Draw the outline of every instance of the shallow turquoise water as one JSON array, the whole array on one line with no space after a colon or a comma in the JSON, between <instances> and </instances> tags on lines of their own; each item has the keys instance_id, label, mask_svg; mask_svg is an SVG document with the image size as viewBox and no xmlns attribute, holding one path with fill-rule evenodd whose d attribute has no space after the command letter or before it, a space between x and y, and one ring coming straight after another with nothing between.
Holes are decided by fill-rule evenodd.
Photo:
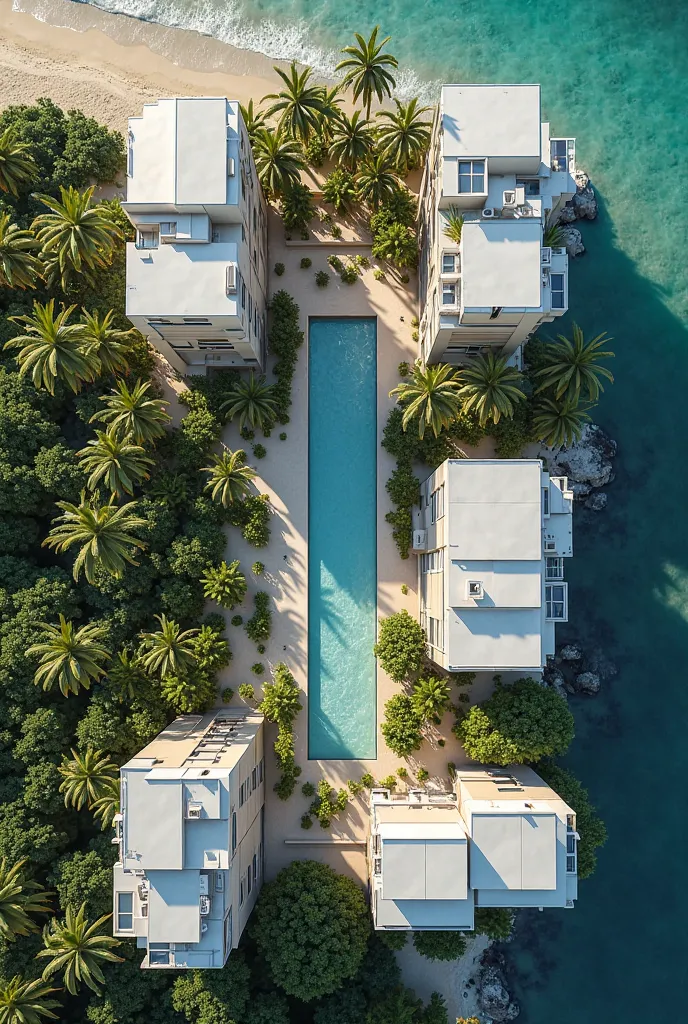
<instances>
[{"instance_id":1,"label":"shallow turquoise water","mask_svg":"<svg viewBox=\"0 0 688 1024\"><path fill-rule=\"evenodd\" d=\"M376 670L372 650L375 639L377 570L376 547L376 319L311 319L309 333L309 488L308 583L309 587L308 678L309 757L313 759L336 758L374 758L376 750Z\"/></svg>"}]
</instances>

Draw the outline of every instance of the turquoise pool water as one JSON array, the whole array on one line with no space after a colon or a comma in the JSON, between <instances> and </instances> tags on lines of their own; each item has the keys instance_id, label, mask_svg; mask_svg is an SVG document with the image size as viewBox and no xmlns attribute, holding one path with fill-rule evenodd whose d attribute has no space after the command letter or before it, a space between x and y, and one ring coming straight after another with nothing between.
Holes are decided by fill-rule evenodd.
<instances>
[{"instance_id":1,"label":"turquoise pool water","mask_svg":"<svg viewBox=\"0 0 688 1024\"><path fill-rule=\"evenodd\" d=\"M308 685L309 759L369 759L376 755L376 667L372 651L376 629L376 364L376 319L311 319L309 331L309 386Z\"/></svg>"}]
</instances>

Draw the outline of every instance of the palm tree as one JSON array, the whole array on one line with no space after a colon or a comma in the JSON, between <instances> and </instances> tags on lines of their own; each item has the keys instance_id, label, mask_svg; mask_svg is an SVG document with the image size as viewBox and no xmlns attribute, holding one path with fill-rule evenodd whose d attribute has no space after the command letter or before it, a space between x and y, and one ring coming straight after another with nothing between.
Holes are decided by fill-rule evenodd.
<instances>
[{"instance_id":1,"label":"palm tree","mask_svg":"<svg viewBox=\"0 0 688 1024\"><path fill-rule=\"evenodd\" d=\"M24 333L7 341L3 347L19 349L17 360L21 377L29 373L36 388L44 387L53 395L57 381L63 381L77 394L83 383L95 379L99 365L82 340L79 325L67 323L75 307L62 308L61 312L55 316L55 302L52 298L46 305L34 301L33 314L8 317L12 322L24 326Z\"/></svg>"},{"instance_id":2,"label":"palm tree","mask_svg":"<svg viewBox=\"0 0 688 1024\"><path fill-rule=\"evenodd\" d=\"M109 429L120 437L130 435L135 444L141 445L153 442L165 434L165 426L172 420L165 410L169 403L163 400L150 397L148 393L153 382L137 380L131 391L125 381L119 380L109 395L100 398L108 406L92 416L90 422L101 421L109 424Z\"/></svg>"},{"instance_id":3,"label":"palm tree","mask_svg":"<svg viewBox=\"0 0 688 1024\"><path fill-rule=\"evenodd\" d=\"M352 87L355 101L361 96L366 107L366 115L369 119L373 93L380 103L385 96L390 96L397 83L387 68L398 68L398 61L394 56L381 52L391 37L387 37L378 44L377 37L380 26L376 26L367 42L360 34L354 33L358 45L346 47L341 52L350 55L336 66L336 71L347 70L343 82L344 87Z\"/></svg>"},{"instance_id":4,"label":"palm tree","mask_svg":"<svg viewBox=\"0 0 688 1024\"><path fill-rule=\"evenodd\" d=\"M73 757L70 761L64 754L58 772L63 778L59 790L64 796L65 807L72 807L78 810L93 803L110 792L119 791L119 770L116 764L106 755L89 747L83 755L71 750Z\"/></svg>"},{"instance_id":5,"label":"palm tree","mask_svg":"<svg viewBox=\"0 0 688 1024\"><path fill-rule=\"evenodd\" d=\"M44 949L37 954L37 958L51 958L43 972L43 981L47 980L56 973L64 972L63 979L69 994L76 995L82 981L98 995L105 980L100 966L100 962L123 962L122 958L111 952L112 947L119 945L119 941L110 936L98 934L99 928L110 918L110 914L103 915L90 925L85 915L85 902L76 913L68 906L64 921L52 920L43 930Z\"/></svg>"},{"instance_id":6,"label":"palm tree","mask_svg":"<svg viewBox=\"0 0 688 1024\"><path fill-rule=\"evenodd\" d=\"M17 196L20 187L26 185L35 180L38 174L38 169L30 151L29 145L18 140L16 129L10 125L0 133L0 190Z\"/></svg>"},{"instance_id":7,"label":"palm tree","mask_svg":"<svg viewBox=\"0 0 688 1024\"><path fill-rule=\"evenodd\" d=\"M490 420L496 424L502 416L509 419L513 417L516 403L525 401L526 397L520 386L522 375L515 367L507 365L507 357L497 356L491 351L484 355L479 356L469 365L460 369L458 376L460 386L459 397L463 404L463 410L467 413L472 411L477 413L480 425L485 426Z\"/></svg>"},{"instance_id":8,"label":"palm tree","mask_svg":"<svg viewBox=\"0 0 688 1024\"><path fill-rule=\"evenodd\" d=\"M25 878L22 871L29 858L24 858L8 868L6 858L0 860L0 935L5 942L11 942L19 935L25 936L38 929L28 915L32 913L43 913L51 911L48 898L52 893L45 891L39 883Z\"/></svg>"},{"instance_id":9,"label":"palm tree","mask_svg":"<svg viewBox=\"0 0 688 1024\"><path fill-rule=\"evenodd\" d=\"M0 218L0 286L25 289L33 287L42 270L42 263L31 251L41 248L39 244L30 232L19 228L17 224L11 222L10 213L1 213Z\"/></svg>"},{"instance_id":10,"label":"palm tree","mask_svg":"<svg viewBox=\"0 0 688 1024\"><path fill-rule=\"evenodd\" d=\"M118 372L127 371L131 337L136 333L134 327L126 331L111 327L115 311L111 310L103 316L97 311L90 313L83 308L80 327L80 335L90 352L98 361L101 373L114 374Z\"/></svg>"},{"instance_id":11,"label":"palm tree","mask_svg":"<svg viewBox=\"0 0 688 1024\"><path fill-rule=\"evenodd\" d=\"M132 654L126 649L121 649L109 664L107 671L107 682L109 689L113 692L120 703L126 699L133 702L146 679L145 672L138 654Z\"/></svg>"},{"instance_id":12,"label":"palm tree","mask_svg":"<svg viewBox=\"0 0 688 1024\"><path fill-rule=\"evenodd\" d=\"M224 608L232 609L243 600L247 591L247 585L245 575L240 571L240 561L236 560L228 564L224 560L216 567L210 567L206 569L201 578L204 588L204 597L215 602Z\"/></svg>"},{"instance_id":13,"label":"palm tree","mask_svg":"<svg viewBox=\"0 0 688 1024\"><path fill-rule=\"evenodd\" d=\"M378 140L384 154L399 172L403 173L419 165L430 141L431 122L422 120L422 115L432 109L431 107L420 107L418 99L414 98L407 104L402 104L395 96L396 111L380 111L376 117L385 120L378 128Z\"/></svg>"},{"instance_id":14,"label":"palm tree","mask_svg":"<svg viewBox=\"0 0 688 1024\"><path fill-rule=\"evenodd\" d=\"M451 692L450 686L444 680L430 676L418 680L414 687L412 697L414 707L420 718L424 721L443 715L449 703Z\"/></svg>"},{"instance_id":15,"label":"palm tree","mask_svg":"<svg viewBox=\"0 0 688 1024\"><path fill-rule=\"evenodd\" d=\"M459 246L461 240L464 221L464 216L457 206L452 206L443 212L443 226L444 234L453 242Z\"/></svg>"},{"instance_id":16,"label":"palm tree","mask_svg":"<svg viewBox=\"0 0 688 1024\"><path fill-rule=\"evenodd\" d=\"M309 138L319 127L319 116L324 113L324 98L322 86L309 84L313 72L311 68L305 67L300 73L296 62L292 62L288 73L275 66L274 69L286 86L279 93L269 94L264 98L275 100L265 113L269 117L280 114L279 129L288 132L293 139L297 139L306 144Z\"/></svg>"},{"instance_id":17,"label":"palm tree","mask_svg":"<svg viewBox=\"0 0 688 1024\"><path fill-rule=\"evenodd\" d=\"M262 186L268 195L280 196L300 181L300 171L306 166L298 143L280 131L261 129L257 132L253 147L257 170Z\"/></svg>"},{"instance_id":18,"label":"palm tree","mask_svg":"<svg viewBox=\"0 0 688 1024\"><path fill-rule=\"evenodd\" d=\"M203 467L202 471L210 474L210 478L204 489L211 492L212 499L227 507L245 497L250 491L250 484L257 474L253 469L245 465L245 452L240 449L233 453L226 447L220 456L212 455L213 465Z\"/></svg>"},{"instance_id":19,"label":"palm tree","mask_svg":"<svg viewBox=\"0 0 688 1024\"><path fill-rule=\"evenodd\" d=\"M260 129L265 128L267 124L265 111L254 109L254 102L251 98L247 106L240 105L240 109L243 121L251 144L253 144L257 133Z\"/></svg>"},{"instance_id":20,"label":"palm tree","mask_svg":"<svg viewBox=\"0 0 688 1024\"><path fill-rule=\"evenodd\" d=\"M96 431L96 438L88 441L86 447L77 452L77 457L81 459L84 470L90 473L86 486L92 491L96 490L101 482L111 491L111 500L125 493L133 495L135 486L150 477L146 467L154 465L154 460L146 455L143 447L133 443L132 435L120 437L111 427L106 431Z\"/></svg>"},{"instance_id":21,"label":"palm tree","mask_svg":"<svg viewBox=\"0 0 688 1024\"><path fill-rule=\"evenodd\" d=\"M551 447L569 446L579 440L584 426L592 418L588 415L587 408L580 406L578 402L567 397L557 401L543 396L535 407L534 412L533 426L537 437Z\"/></svg>"},{"instance_id":22,"label":"palm tree","mask_svg":"<svg viewBox=\"0 0 688 1024\"><path fill-rule=\"evenodd\" d=\"M341 94L341 84L331 87L322 87L322 109L318 116L318 133L327 141L331 141L332 129L332 125L334 125L344 116L341 107L343 100Z\"/></svg>"},{"instance_id":23,"label":"palm tree","mask_svg":"<svg viewBox=\"0 0 688 1024\"><path fill-rule=\"evenodd\" d=\"M92 683L104 674L103 663L110 658L110 652L100 643L107 634L107 630L90 623L77 628L60 612L58 625L42 622L38 624L43 631L42 641L27 648L26 656L40 656L39 666L34 676L34 683L49 692L56 681L62 694L67 697L71 693L77 694L82 689L89 689Z\"/></svg>"},{"instance_id":24,"label":"palm tree","mask_svg":"<svg viewBox=\"0 0 688 1024\"><path fill-rule=\"evenodd\" d=\"M230 395L220 406L221 412L226 412L228 420L233 420L235 416L239 417L238 424L240 430L247 426L253 429L258 428L262 429L271 426L274 422L277 410L277 402L274 385L268 384L264 375L256 376L252 370L248 379L239 380L231 390Z\"/></svg>"},{"instance_id":25,"label":"palm tree","mask_svg":"<svg viewBox=\"0 0 688 1024\"><path fill-rule=\"evenodd\" d=\"M62 554L75 544L81 545L73 568L73 576L77 583L83 570L88 582L94 583L98 567L115 576L120 578L127 564L138 565L132 553L132 548L144 549L145 542L134 536L132 531L147 524L145 520L135 515L136 502L130 502L118 507L112 504L101 505L95 500L87 500L83 492L78 506L68 502L58 502L57 505L64 513L52 522L60 524L53 527L43 544Z\"/></svg>"},{"instance_id":26,"label":"palm tree","mask_svg":"<svg viewBox=\"0 0 688 1024\"><path fill-rule=\"evenodd\" d=\"M359 162L363 161L371 154L374 141L373 133L370 122L363 117L360 111L356 110L350 120L344 115L334 125L332 132L332 142L329 149L329 154L332 159L353 171Z\"/></svg>"},{"instance_id":27,"label":"palm tree","mask_svg":"<svg viewBox=\"0 0 688 1024\"><path fill-rule=\"evenodd\" d=\"M577 402L581 396L588 401L597 402L603 389L600 378L604 378L613 383L613 374L597 360L615 357L613 352L602 351L602 347L610 340L604 331L586 343L581 327L573 323L573 341L562 335L557 335L557 342L546 346L544 353L545 366L536 372L536 376L543 379L536 392L540 392L553 387L556 399L564 397Z\"/></svg>"},{"instance_id":28,"label":"palm tree","mask_svg":"<svg viewBox=\"0 0 688 1024\"><path fill-rule=\"evenodd\" d=\"M164 470L157 474L147 489L147 494L162 503L175 507L184 503L188 497L189 478L185 473Z\"/></svg>"},{"instance_id":29,"label":"palm tree","mask_svg":"<svg viewBox=\"0 0 688 1024\"><path fill-rule=\"evenodd\" d=\"M90 809L93 811L95 819L99 821L102 829L112 826L115 815L120 812L120 800L119 791L112 790L96 800L90 805Z\"/></svg>"},{"instance_id":30,"label":"palm tree","mask_svg":"<svg viewBox=\"0 0 688 1024\"><path fill-rule=\"evenodd\" d=\"M181 674L196 663L197 659L192 640L200 631L196 628L182 630L177 622L163 614L154 616L161 626L159 631L141 633L141 661L148 674L158 674L161 678L170 674Z\"/></svg>"},{"instance_id":31,"label":"palm tree","mask_svg":"<svg viewBox=\"0 0 688 1024\"><path fill-rule=\"evenodd\" d=\"M71 186L67 189L60 185L61 201L49 195L39 194L33 196L52 212L39 215L33 222L32 227L42 248L42 254L46 268L46 279L49 284L59 283L63 290L67 290L75 278L80 275L92 283L94 270L109 263L115 243L123 237L106 206L100 203L93 205L92 198L95 186L88 187L83 193Z\"/></svg>"},{"instance_id":32,"label":"palm tree","mask_svg":"<svg viewBox=\"0 0 688 1024\"><path fill-rule=\"evenodd\" d=\"M15 975L11 980L0 982L0 1024L40 1024L40 1018L59 1020L58 1016L50 1011L60 1006L58 1001L47 997L57 990L41 979L26 981L19 975Z\"/></svg>"},{"instance_id":33,"label":"palm tree","mask_svg":"<svg viewBox=\"0 0 688 1024\"><path fill-rule=\"evenodd\" d=\"M386 201L392 198L399 187L399 182L387 157L382 153L377 152L372 154L362 166L356 177L357 195L360 201L365 202L371 209L376 209Z\"/></svg>"},{"instance_id":34,"label":"palm tree","mask_svg":"<svg viewBox=\"0 0 688 1024\"><path fill-rule=\"evenodd\" d=\"M565 239L563 227L550 215L547 219L544 229L543 238L543 246L555 248L565 245Z\"/></svg>"},{"instance_id":35,"label":"palm tree","mask_svg":"<svg viewBox=\"0 0 688 1024\"><path fill-rule=\"evenodd\" d=\"M419 437L423 439L426 426L431 426L435 437L456 418L461 408L461 404L457 394L458 382L455 377L451 366L444 364L425 366L418 362L413 367L411 378L400 383L389 393L390 397L396 396L405 406L401 425L405 431L410 422L417 419Z\"/></svg>"}]
</instances>

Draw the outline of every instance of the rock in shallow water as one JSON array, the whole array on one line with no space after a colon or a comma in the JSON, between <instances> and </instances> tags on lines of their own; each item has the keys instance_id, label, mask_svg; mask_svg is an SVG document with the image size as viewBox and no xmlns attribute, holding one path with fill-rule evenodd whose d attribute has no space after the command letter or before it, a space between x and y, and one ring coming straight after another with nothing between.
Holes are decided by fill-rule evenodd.
<instances>
[{"instance_id":1,"label":"rock in shallow water","mask_svg":"<svg viewBox=\"0 0 688 1024\"><path fill-rule=\"evenodd\" d=\"M586 671L576 676L575 681L575 691L588 694L595 694L599 693L601 681L599 675L590 671Z\"/></svg>"},{"instance_id":2,"label":"rock in shallow water","mask_svg":"<svg viewBox=\"0 0 688 1024\"><path fill-rule=\"evenodd\" d=\"M481 973L481 989L478 1001L481 1012L495 1022L513 1021L520 1013L520 1007L511 1001L511 997L506 985L502 970L497 966L491 965L484 968Z\"/></svg>"},{"instance_id":3,"label":"rock in shallow water","mask_svg":"<svg viewBox=\"0 0 688 1024\"><path fill-rule=\"evenodd\" d=\"M587 497L592 489L604 487L614 479L614 474L612 460L617 452L617 444L597 424L585 424L579 441L568 447L564 447L547 456L550 475L566 475L576 497Z\"/></svg>"},{"instance_id":4,"label":"rock in shallow water","mask_svg":"<svg viewBox=\"0 0 688 1024\"><path fill-rule=\"evenodd\" d=\"M582 660L584 651L580 645L571 643L562 647L558 653L558 656L561 660L570 662Z\"/></svg>"},{"instance_id":5,"label":"rock in shallow water","mask_svg":"<svg viewBox=\"0 0 688 1024\"><path fill-rule=\"evenodd\" d=\"M566 226L562 228L563 243L569 256L575 258L585 253L585 247L582 240L581 232L576 228Z\"/></svg>"},{"instance_id":6,"label":"rock in shallow water","mask_svg":"<svg viewBox=\"0 0 688 1024\"><path fill-rule=\"evenodd\" d=\"M598 210L596 197L588 175L583 171L576 171L574 176L577 186L577 191L571 202L577 218L592 220L597 217Z\"/></svg>"},{"instance_id":7,"label":"rock in shallow water","mask_svg":"<svg viewBox=\"0 0 688 1024\"><path fill-rule=\"evenodd\" d=\"M608 497L606 493L602 492L598 492L588 497L584 504L585 508L594 511L602 511L607 507Z\"/></svg>"}]
</instances>

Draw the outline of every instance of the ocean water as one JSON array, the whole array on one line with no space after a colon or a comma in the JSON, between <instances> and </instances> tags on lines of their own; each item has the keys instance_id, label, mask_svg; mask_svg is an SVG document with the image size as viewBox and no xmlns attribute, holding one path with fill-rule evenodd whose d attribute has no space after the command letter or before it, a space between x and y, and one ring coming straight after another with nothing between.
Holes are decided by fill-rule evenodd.
<instances>
[{"instance_id":1,"label":"ocean water","mask_svg":"<svg viewBox=\"0 0 688 1024\"><path fill-rule=\"evenodd\" d=\"M607 512L576 515L574 564L566 569L570 584L570 636L603 644L621 670L597 698L574 702L578 734L568 761L588 787L608 825L609 837L594 878L581 884L576 910L531 915L512 947L513 981L525 1024L579 1024L681 1019L687 962L683 946L688 907L684 854L688 839L686 806L688 693L686 666L688 651L688 474L684 471L687 429L682 417L688 392L687 274L688 213L686 112L688 108L688 6L684 0L600 0L584 5L565 0L399 0L383 5L367 0L256 0L104 0L103 6L169 24L195 28L232 43L276 57L303 59L327 73L354 30L366 33L379 21L405 69L398 91L433 97L438 81L541 82L544 112L556 133L576 136L578 164L591 174L602 205L598 222L580 225L588 252L570 271L570 314L589 332L613 335L615 385L607 390L594 416L620 443Z\"/></svg>"},{"instance_id":2,"label":"ocean water","mask_svg":"<svg viewBox=\"0 0 688 1024\"><path fill-rule=\"evenodd\" d=\"M377 451L376 408L376 319L317 319L310 321L308 348L309 434L308 667L309 690L308 709L309 759L374 759L376 748L376 666L372 651L376 633L377 560L376 555L376 473Z\"/></svg>"}]
</instances>

